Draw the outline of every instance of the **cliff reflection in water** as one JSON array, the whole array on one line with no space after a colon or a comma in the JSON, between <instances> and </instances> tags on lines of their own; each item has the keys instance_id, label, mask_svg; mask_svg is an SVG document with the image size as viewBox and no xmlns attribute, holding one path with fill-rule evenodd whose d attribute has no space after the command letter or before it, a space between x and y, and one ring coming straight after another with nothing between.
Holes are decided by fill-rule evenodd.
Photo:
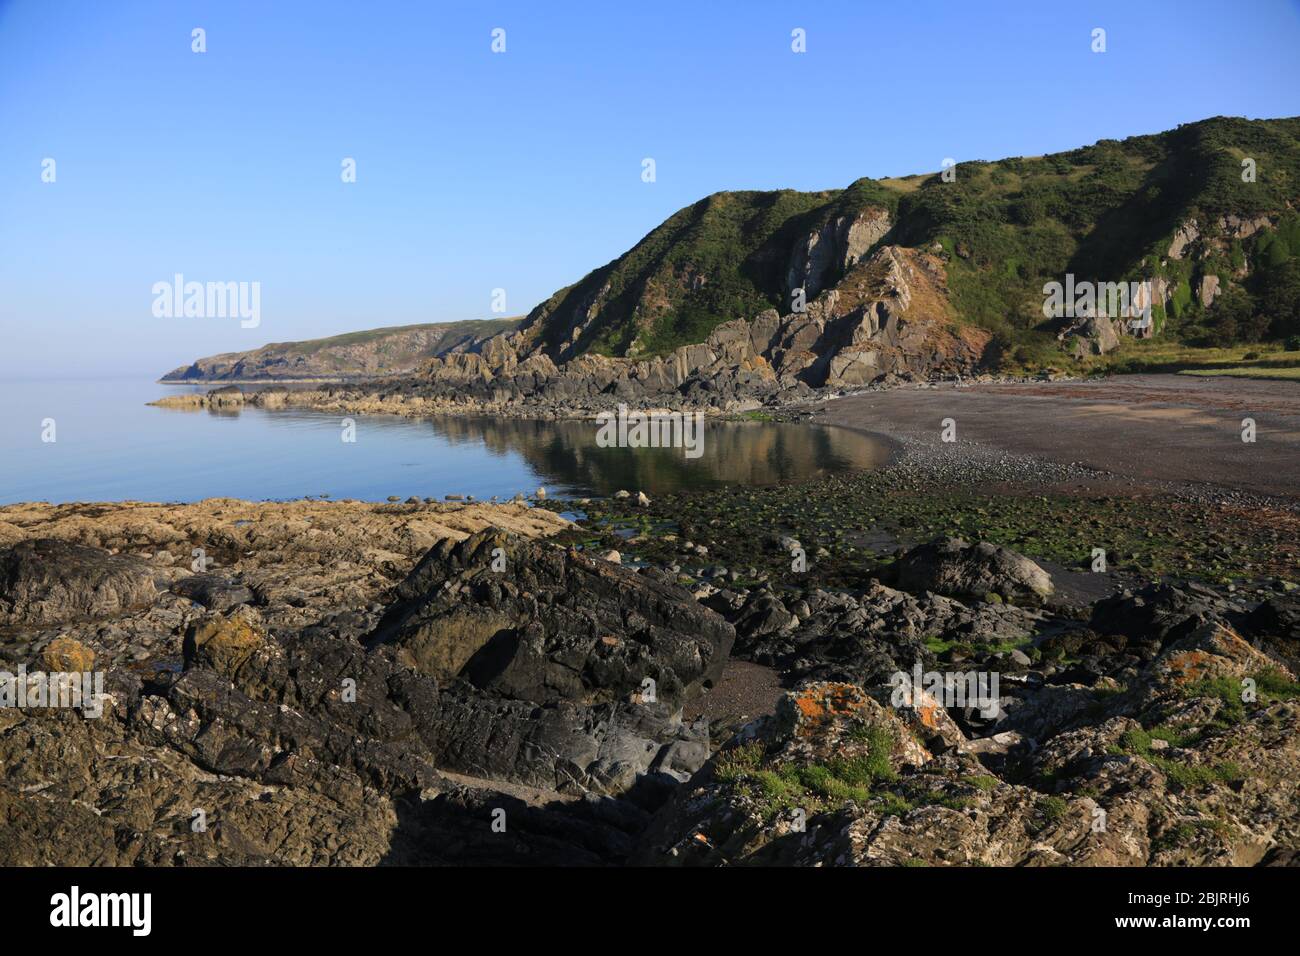
<instances>
[{"instance_id":1,"label":"cliff reflection in water","mask_svg":"<svg viewBox=\"0 0 1300 956\"><path fill-rule=\"evenodd\" d=\"M494 455L518 454L547 481L548 489L561 494L610 494L621 489L662 494L686 489L730 485L764 485L836 472L877 469L890 457L887 441L840 428L780 423L705 422L702 457L687 460L681 448L601 448L596 443L596 422L505 419L477 417L442 417L428 421L438 435L451 444L478 443Z\"/></svg>"}]
</instances>

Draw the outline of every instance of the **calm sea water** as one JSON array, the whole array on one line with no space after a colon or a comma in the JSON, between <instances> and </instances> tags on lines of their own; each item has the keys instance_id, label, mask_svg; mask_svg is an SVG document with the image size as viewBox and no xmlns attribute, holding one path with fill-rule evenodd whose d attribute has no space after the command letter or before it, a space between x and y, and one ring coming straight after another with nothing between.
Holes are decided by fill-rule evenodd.
<instances>
[{"instance_id":1,"label":"calm sea water","mask_svg":"<svg viewBox=\"0 0 1300 956\"><path fill-rule=\"evenodd\" d=\"M598 448L595 423L525 421L484 417L415 420L386 416L357 416L356 443L341 442L340 415L294 410L189 411L148 407L147 402L182 391L203 391L212 386L164 386L145 380L0 383L0 503L133 500L186 501L222 496L259 500L322 495L380 501L391 495L505 497L545 486L551 495L605 495L620 489L658 494L686 488L736 484L767 484L826 473L879 467L889 455L885 442L845 430L798 425L706 422L702 457L688 461L680 449ZM45 419L54 419L55 442L42 442Z\"/></svg>"}]
</instances>

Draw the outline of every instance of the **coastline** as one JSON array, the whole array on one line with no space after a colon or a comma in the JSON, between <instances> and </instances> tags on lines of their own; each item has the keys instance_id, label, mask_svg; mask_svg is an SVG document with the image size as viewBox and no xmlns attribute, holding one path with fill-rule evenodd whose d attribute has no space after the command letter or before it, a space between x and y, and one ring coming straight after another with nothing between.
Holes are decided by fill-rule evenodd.
<instances>
[{"instance_id":1,"label":"coastline","mask_svg":"<svg viewBox=\"0 0 1300 956\"><path fill-rule=\"evenodd\" d=\"M298 384L343 385L364 383L368 379L362 378L336 377L323 377L321 378L290 378L230 379L212 380L208 379L178 380L155 379L154 384L169 386L187 386L192 387L205 386L217 388L229 385L241 386L248 385L268 386Z\"/></svg>"},{"instance_id":2,"label":"coastline","mask_svg":"<svg viewBox=\"0 0 1300 956\"><path fill-rule=\"evenodd\" d=\"M1065 465L1079 463L1140 485L1196 485L1300 501L1300 478L1292 464L1300 458L1300 390L1282 381L1187 377L1161 372L1103 378L1042 380L992 379L905 383L818 394L783 394L765 403L750 401L707 404L680 401L657 404L664 396L654 396L635 406L646 413L697 412L718 420L800 422L846 428L881 440L922 444L942 441L943 422L952 419L956 440ZM172 409L234 408L246 405L270 409L292 407L349 415L395 415L412 419L465 415L484 415L529 420L585 420L635 399L616 394L565 404L504 400L493 403L421 393L421 382L400 380L318 389L263 388L249 393L230 385L200 393L166 396L148 404ZM1243 444L1240 433L1247 418L1259 428L1258 440Z\"/></svg>"},{"instance_id":3,"label":"coastline","mask_svg":"<svg viewBox=\"0 0 1300 956\"><path fill-rule=\"evenodd\" d=\"M1128 482L1123 477L968 443L926 443L903 433L886 467L777 484L585 500L577 524L556 515L571 503L538 496L531 504L321 501L14 505L0 508L0 559L19 582L0 645L8 662L34 670L66 660L89 661L106 673L102 720L43 710L1 716L0 759L55 759L77 768L78 788L44 791L48 817L23 820L32 837L75 817L90 849L31 839L31 862L169 863L182 845L190 862L337 865L528 861L572 865L719 863L718 844L757 862L783 847L785 793L823 820L839 819L871 835L849 862L946 863L954 850L984 862L1162 865L1262 860L1276 845L1277 810L1256 801L1254 786L1290 801L1299 786L1300 703L1292 677L1300 647L1275 621L1295 604L1300 517ZM1183 659L1275 689L1241 719L1154 757L1138 733L1186 702ZM1000 674L1003 690L994 722L953 704L914 711L889 706L889 674L920 668ZM906 578L940 547L997 557L974 594L943 578ZM147 840L115 841L122 773L140 780L130 811L150 828ZM855 790L835 776L845 754L889 758L889 773ZM1111 837L1080 838L1102 785L1118 773ZM797 851L807 863L843 862L831 828L819 825ZM185 811L212 807L228 840L190 839ZM1188 840L1179 821L1231 818L1215 842ZM491 810L510 800L511 845L480 832ZM863 723L895 741L887 755L863 750ZM968 820L959 834L933 837L936 813ZM1102 574L1087 566L1098 543L1111 563ZM659 699L644 700L644 675L653 674ZM1023 591L1047 575L1049 594ZM1119 752L1095 767L1088 754Z\"/></svg>"}]
</instances>

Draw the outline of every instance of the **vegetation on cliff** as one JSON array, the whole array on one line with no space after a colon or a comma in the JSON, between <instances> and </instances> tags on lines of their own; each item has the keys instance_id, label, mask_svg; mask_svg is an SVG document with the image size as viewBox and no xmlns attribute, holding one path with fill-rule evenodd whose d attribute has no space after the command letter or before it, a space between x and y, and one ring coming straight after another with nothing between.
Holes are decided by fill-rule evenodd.
<instances>
[{"instance_id":1,"label":"vegetation on cliff","mask_svg":"<svg viewBox=\"0 0 1300 956\"><path fill-rule=\"evenodd\" d=\"M1284 338L1300 331L1300 119L1251 120L1216 117L1157 134L1110 141L1054 155L962 162L946 177L940 173L883 180L860 179L842 191L718 192L674 214L628 252L559 292L531 312L523 327L553 355L563 358L587 352L638 357L664 354L681 345L703 341L717 324L772 308L788 311L792 261L828 223L872 209L888 213L890 228L878 243L942 250L958 320L992 330L1009 361L1060 358L1053 322L1043 318L1043 285L1069 274L1093 282L1163 280L1168 291L1152 310L1157 333L1178 342L1212 346ZM1217 283L1217 294L1197 291L1207 276ZM1186 250L1173 244L1181 232L1195 237Z\"/></svg>"}]
</instances>

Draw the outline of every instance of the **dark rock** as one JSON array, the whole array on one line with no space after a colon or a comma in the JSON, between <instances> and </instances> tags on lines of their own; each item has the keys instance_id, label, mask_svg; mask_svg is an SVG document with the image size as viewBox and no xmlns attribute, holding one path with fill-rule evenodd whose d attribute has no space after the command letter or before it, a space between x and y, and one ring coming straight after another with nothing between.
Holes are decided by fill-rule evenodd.
<instances>
[{"instance_id":1,"label":"dark rock","mask_svg":"<svg viewBox=\"0 0 1300 956\"><path fill-rule=\"evenodd\" d=\"M1100 634L1122 634L1129 638L1135 648L1150 656L1164 644L1180 639L1205 624L1225 618L1229 611L1227 602L1210 589L1192 583L1179 587L1167 584L1151 584L1132 594L1126 593L1102 600L1094 605L1090 623L1090 628Z\"/></svg>"},{"instance_id":2,"label":"dark rock","mask_svg":"<svg viewBox=\"0 0 1300 956\"><path fill-rule=\"evenodd\" d=\"M1300 645L1300 598L1293 594L1273 596L1267 599L1252 611L1246 622L1246 628L1255 633L1269 636L1293 645Z\"/></svg>"},{"instance_id":3,"label":"dark rock","mask_svg":"<svg viewBox=\"0 0 1300 956\"><path fill-rule=\"evenodd\" d=\"M459 542L445 541L430 551L397 589L398 600L387 612L369 642L394 646L400 659L421 672L445 679L462 678L479 688L507 697L544 704L561 701L589 704L628 699L652 679L657 700L678 706L691 694L717 681L733 643L734 631L719 615L701 606L680 586L574 551L528 542L492 528Z\"/></svg>"},{"instance_id":4,"label":"dark rock","mask_svg":"<svg viewBox=\"0 0 1300 956\"><path fill-rule=\"evenodd\" d=\"M734 622L737 633L748 640L762 637L788 629L797 623L797 619L785 606L781 601L768 591L753 592L740 610Z\"/></svg>"},{"instance_id":5,"label":"dark rock","mask_svg":"<svg viewBox=\"0 0 1300 956\"><path fill-rule=\"evenodd\" d=\"M151 604L157 595L152 568L139 558L111 554L103 550L52 539L40 539L22 542L0 553L0 624L47 624L115 615Z\"/></svg>"},{"instance_id":6,"label":"dark rock","mask_svg":"<svg viewBox=\"0 0 1300 956\"><path fill-rule=\"evenodd\" d=\"M239 604L252 603L255 595L251 589L231 579L212 573L201 573L175 582L169 587L172 592L193 601L214 612L224 612Z\"/></svg>"}]
</instances>

